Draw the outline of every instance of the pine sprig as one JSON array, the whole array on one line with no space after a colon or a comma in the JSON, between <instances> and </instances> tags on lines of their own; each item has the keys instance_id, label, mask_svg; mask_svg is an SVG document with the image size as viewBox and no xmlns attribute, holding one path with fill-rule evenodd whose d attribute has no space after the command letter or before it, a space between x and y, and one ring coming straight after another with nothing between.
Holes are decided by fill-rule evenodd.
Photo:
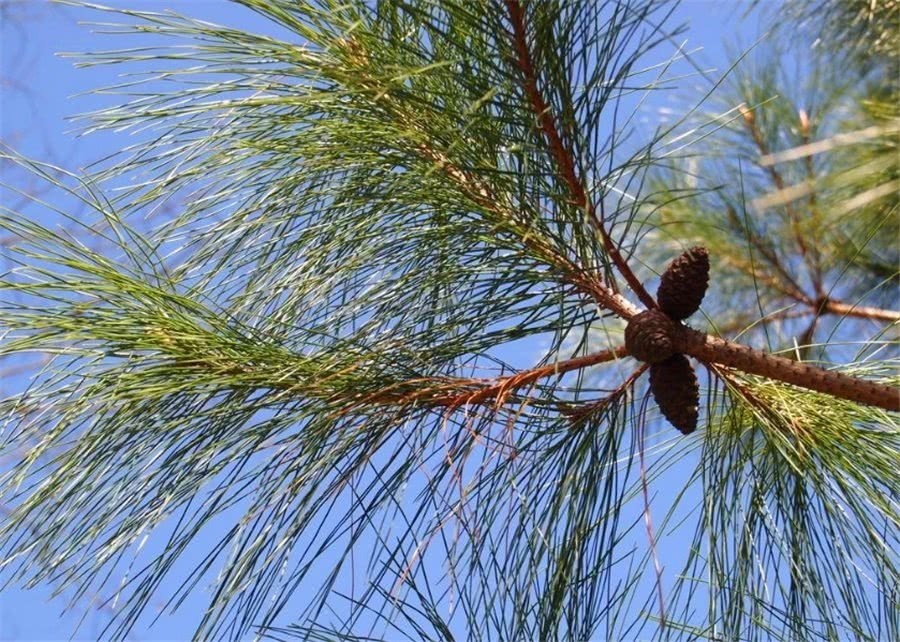
<instances>
[{"instance_id":1,"label":"pine sprig","mask_svg":"<svg viewBox=\"0 0 900 642\"><path fill-rule=\"evenodd\" d=\"M667 284L683 307L647 295L645 247L662 233L645 220L644 180L658 139L622 154L629 124L607 124L623 95L660 86L642 58L667 39L665 2L313 2L242 0L282 31L279 38L163 13L114 10L131 25L105 28L180 39L185 45L98 53L85 64L152 63L147 76L110 88L125 104L92 114L92 126L152 134L95 170L101 186L119 188L108 201L92 182L71 190L48 168L9 156L89 207L115 250L103 254L14 212L4 212L0 226L19 240L8 250L15 269L4 277L3 356L35 351L58 355L28 390L2 402L5 451L26 453L0 480L11 507L0 534L5 569L12 582L58 582L115 596L121 609L106 634L124 638L200 535L219 528L212 548L171 593L172 606L209 580L216 587L195 631L198 637L240 639L249 634L358 639L405 635L443 639L619 639L684 631L710 636L773 633L786 636L891 630L878 611L860 606L862 569L879 569L874 592L883 600L897 574L877 527L895 520L893 498L873 479L896 451L889 413L835 397L894 408L888 360L869 359L870 371L833 372L706 336L680 323L700 305L699 275ZM672 440L642 451L649 418L646 365L659 347L652 336L640 355L625 341L648 314L659 320L670 352L698 357L712 381L704 392L692 381L689 429L704 424L703 437ZM734 274L795 297L808 283L793 278L786 262L803 222L784 208L774 227L753 228L737 207L727 224L709 233L714 287L719 253ZM668 535L683 517L687 480L705 484L702 517L687 566L708 571L709 612L691 612L698 582L657 573L653 590L644 591L654 554L636 525L652 523L650 488L673 501L658 529ZM812 554L830 535L863 561L834 577ZM180 212L145 238L128 225L168 202ZM522 339L545 339L545 349L518 369L501 359ZM703 446L695 477L669 486L663 480ZM749 113L750 143L774 151L769 129ZM144 536L168 528L172 534L162 550L140 551ZM104 581L132 554L135 571L113 590ZM805 624L804 598L827 623ZM855 459L840 453L875 445L879 454ZM775 379L831 393L825 398L771 381ZM741 487L741 473L756 466L756 488ZM664 225L684 243L691 223ZM807 296L823 311L846 300ZM771 573L779 600L763 610ZM177 87L168 93L141 85L158 81ZM603 346L587 345L590 331L604 333ZM584 371L597 368L603 383L590 384Z\"/></svg>"}]
</instances>

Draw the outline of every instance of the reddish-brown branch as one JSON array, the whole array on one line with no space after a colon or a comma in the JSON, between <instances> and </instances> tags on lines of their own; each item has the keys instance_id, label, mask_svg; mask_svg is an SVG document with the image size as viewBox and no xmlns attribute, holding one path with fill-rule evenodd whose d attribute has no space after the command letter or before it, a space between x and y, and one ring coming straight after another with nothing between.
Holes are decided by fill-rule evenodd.
<instances>
[{"instance_id":1,"label":"reddish-brown branch","mask_svg":"<svg viewBox=\"0 0 900 642\"><path fill-rule=\"evenodd\" d=\"M627 350L622 347L602 351L526 370L509 376L494 379L462 378L457 379L449 378L409 380L358 399L354 405L379 404L417 403L427 406L453 409L466 405L502 404L510 392L534 383L543 378L563 374L627 356ZM400 387L413 389L404 390Z\"/></svg>"},{"instance_id":2,"label":"reddish-brown branch","mask_svg":"<svg viewBox=\"0 0 900 642\"><path fill-rule=\"evenodd\" d=\"M894 411L900 411L900 390L890 386L820 368L767 353L711 336L680 325L674 338L676 350L705 362L731 367L746 373L759 375L837 397Z\"/></svg>"},{"instance_id":3,"label":"reddish-brown branch","mask_svg":"<svg viewBox=\"0 0 900 642\"><path fill-rule=\"evenodd\" d=\"M716 327L719 335L728 335L737 331L743 331L749 326L757 323L764 324L773 322L810 316L830 314L871 320L875 321L900 322L900 312L881 308L855 305L829 299L825 301L779 311L758 319L747 317L739 318L729 324Z\"/></svg>"},{"instance_id":4,"label":"reddish-brown branch","mask_svg":"<svg viewBox=\"0 0 900 642\"><path fill-rule=\"evenodd\" d=\"M600 236L606 253L630 287L645 306L652 309L657 307L655 301L628 265L609 235L604 223L598 215L596 208L589 200L583 183L578 176L573 153L565 144L560 135L552 112L537 84L537 74L528 44L524 9L518 0L505 0L513 30L512 39L516 54L516 61L523 78L524 91L532 109L539 122L553 158L576 206L587 212L589 220Z\"/></svg>"},{"instance_id":5,"label":"reddish-brown branch","mask_svg":"<svg viewBox=\"0 0 900 642\"><path fill-rule=\"evenodd\" d=\"M879 308L853 305L828 299L822 306L822 312L832 314L883 321L894 322L900 321L900 312Z\"/></svg>"}]
</instances>

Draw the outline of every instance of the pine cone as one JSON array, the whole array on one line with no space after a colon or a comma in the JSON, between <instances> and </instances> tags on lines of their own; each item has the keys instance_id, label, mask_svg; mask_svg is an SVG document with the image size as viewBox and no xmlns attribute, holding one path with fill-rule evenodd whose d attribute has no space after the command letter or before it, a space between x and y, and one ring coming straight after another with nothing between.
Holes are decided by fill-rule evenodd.
<instances>
[{"instance_id":1,"label":"pine cone","mask_svg":"<svg viewBox=\"0 0 900 642\"><path fill-rule=\"evenodd\" d=\"M708 285L710 264L707 250L703 247L698 246L687 251L671 262L662 276L657 293L657 300L661 309L673 319L679 321L685 319L698 310L704 296Z\"/></svg>"},{"instance_id":2,"label":"pine cone","mask_svg":"<svg viewBox=\"0 0 900 642\"><path fill-rule=\"evenodd\" d=\"M676 327L674 322L665 314L657 310L646 310L631 318L625 330L625 344L631 356L646 363L658 363L668 358L674 353L673 342L673 337Z\"/></svg>"},{"instance_id":3,"label":"pine cone","mask_svg":"<svg viewBox=\"0 0 900 642\"><path fill-rule=\"evenodd\" d=\"M696 428L698 419L699 389L697 379L691 364L685 355L678 353L659 363L650 366L650 389L661 411L668 421L685 435L692 433Z\"/></svg>"}]
</instances>

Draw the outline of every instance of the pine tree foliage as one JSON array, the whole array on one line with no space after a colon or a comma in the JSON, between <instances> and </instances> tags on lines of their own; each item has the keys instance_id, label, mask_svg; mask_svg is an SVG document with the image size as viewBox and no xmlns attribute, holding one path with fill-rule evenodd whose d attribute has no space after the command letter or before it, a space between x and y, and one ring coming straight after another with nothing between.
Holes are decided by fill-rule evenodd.
<instances>
[{"instance_id":1,"label":"pine tree foliage","mask_svg":"<svg viewBox=\"0 0 900 642\"><path fill-rule=\"evenodd\" d=\"M216 25L176 14L109 9L122 24L103 24L103 31L158 37L176 42L93 54L81 64L126 64L145 73L108 89L122 104L90 114L90 128L142 134L142 140L80 178L5 150L4 158L52 184L59 200L33 200L27 213L3 208L0 226L19 241L5 253L13 267L3 278L1 357L47 352L55 357L24 391L2 401L1 452L17 455L0 480L10 512L0 529L0 569L6 582L54 584L110 596L118 613L104 635L122 639L161 594L172 609L206 586L212 587L195 635L202 639L613 639L887 639L900 635L896 609L900 432L896 424L896 337L883 262L847 258L836 228L846 213L820 205L802 218L782 203L774 216L754 217L751 199L768 194L773 171L744 161L822 137L825 108L844 99L844 88L813 89L823 106L804 117L774 96L775 80L750 84L725 132L731 152L712 156L729 187L688 185L678 156L662 152L677 128L636 143L634 103L670 84L669 67L682 53L666 20L674 4L657 0L610 0L606 2L239 0L270 25L265 33ZM835 318L814 365L798 350L786 351L798 364L719 341L696 358L699 430L688 438L672 431L649 401L649 365L633 359L623 337L644 307L668 319L648 290L656 272L697 240L708 250L710 287L702 306L713 326L753 322L731 312L797 303ZM677 354L694 354L697 335L670 318L662 337ZM848 231L860 248L870 248L895 212L879 213L871 227ZM174 201L180 213L145 235L135 225ZM192 544L212 531L215 545L185 572ZM855 385L870 385L885 407L854 402ZM864 340L838 341L850 323L865 326ZM522 339L544 348L522 366ZM722 120L719 113L692 132L700 140ZM822 169L800 161L789 166L803 178ZM81 228L69 236L46 222L64 220ZM76 203L86 212L73 221L61 203ZM144 543L161 532L168 539L157 551ZM96 252L90 238L117 250Z\"/></svg>"}]
</instances>

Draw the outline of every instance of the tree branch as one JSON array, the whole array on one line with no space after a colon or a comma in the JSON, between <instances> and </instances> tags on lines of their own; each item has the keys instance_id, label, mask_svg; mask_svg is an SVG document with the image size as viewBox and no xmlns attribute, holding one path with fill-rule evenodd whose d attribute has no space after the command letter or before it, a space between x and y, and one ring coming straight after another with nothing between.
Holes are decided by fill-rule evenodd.
<instances>
[{"instance_id":1,"label":"tree branch","mask_svg":"<svg viewBox=\"0 0 900 642\"><path fill-rule=\"evenodd\" d=\"M750 134L762 157L768 156L771 152L760 130L753 111L740 104L739 109ZM808 249L799 225L796 209L787 201L784 206L789 218L793 238L804 261L812 271L815 267L809 263ZM766 168L777 190L782 193L785 188L785 181L774 165L770 164ZM808 130L808 120L806 124Z\"/></svg>"},{"instance_id":2,"label":"tree branch","mask_svg":"<svg viewBox=\"0 0 900 642\"><path fill-rule=\"evenodd\" d=\"M831 299L827 299L813 304L804 304L798 309L794 308L782 310L757 319L746 315L736 318L733 322L717 327L717 333L721 335L728 335L734 332L742 331L755 324L762 324L814 315L822 316L827 314L865 319L876 321L900 322L900 312L881 308L855 305Z\"/></svg>"},{"instance_id":3,"label":"tree branch","mask_svg":"<svg viewBox=\"0 0 900 642\"><path fill-rule=\"evenodd\" d=\"M621 346L617 348L602 351L529 369L512 375L493 379L439 378L404 381L360 398L353 405L382 404L407 404L416 403L427 406L454 409L466 405L486 404L492 401L497 405L502 405L510 392L546 377L562 374L622 358L628 355L626 348ZM408 385L411 389L403 390Z\"/></svg>"},{"instance_id":4,"label":"tree branch","mask_svg":"<svg viewBox=\"0 0 900 642\"><path fill-rule=\"evenodd\" d=\"M521 239L523 244L538 255L548 264L561 271L564 279L579 290L591 296L601 308L611 311L626 321L638 313L639 309L620 294L607 287L599 280L588 275L576 264L542 241L540 237L534 235ZM503 219L514 219L514 212L503 212L500 207L501 202L489 187L476 177L452 163L447 157L425 145L420 145L419 152L422 156L440 167L444 172L462 191L466 196L479 206Z\"/></svg>"},{"instance_id":5,"label":"tree branch","mask_svg":"<svg viewBox=\"0 0 900 642\"><path fill-rule=\"evenodd\" d=\"M592 278L578 265L549 245L539 236L531 235L521 239L523 244L546 263L560 272L565 280L592 298L602 308L610 311L627 321L640 310L612 287L608 287L596 278ZM462 192L469 200L501 220L517 221L516 212L503 208L503 202L485 182L471 172L459 166L444 153L422 142L414 150L420 157L436 165ZM348 53L347 61L352 63L357 73L353 79L358 85L374 94L378 102L395 118L406 126L420 131L416 118L390 97L378 83L370 79L366 67L370 58L361 45L351 38L342 41ZM601 225L600 229L608 250L617 256L639 287L644 290L612 244ZM551 129L555 140L562 145L551 119ZM571 155L563 154L560 158L565 162L571 162ZM584 192L576 178L574 184L579 189L584 202ZM574 169L566 175L574 179ZM649 298L652 308L657 304Z\"/></svg>"},{"instance_id":6,"label":"tree branch","mask_svg":"<svg viewBox=\"0 0 900 642\"><path fill-rule=\"evenodd\" d=\"M773 355L745 346L714 337L681 325L676 328L673 339L675 350L694 357L701 361L735 368L746 373L759 375L837 397L894 411L900 411L900 392L897 388Z\"/></svg>"},{"instance_id":7,"label":"tree branch","mask_svg":"<svg viewBox=\"0 0 900 642\"><path fill-rule=\"evenodd\" d=\"M537 75L527 41L524 10L519 0L505 0L513 30L513 43L517 58L516 62L522 74L525 94L545 136L553 159L577 207L587 212L589 221L599 234L606 252L631 289L646 307L652 309L657 307L656 302L643 286L613 242L593 203L588 200L587 194L583 183L577 175L574 157L563 141L559 133L550 107L545 100L537 85Z\"/></svg>"},{"instance_id":8,"label":"tree branch","mask_svg":"<svg viewBox=\"0 0 900 642\"><path fill-rule=\"evenodd\" d=\"M900 312L881 308L854 305L834 300L827 299L822 306L822 312L832 314L883 321L894 322L900 321Z\"/></svg>"}]
</instances>

